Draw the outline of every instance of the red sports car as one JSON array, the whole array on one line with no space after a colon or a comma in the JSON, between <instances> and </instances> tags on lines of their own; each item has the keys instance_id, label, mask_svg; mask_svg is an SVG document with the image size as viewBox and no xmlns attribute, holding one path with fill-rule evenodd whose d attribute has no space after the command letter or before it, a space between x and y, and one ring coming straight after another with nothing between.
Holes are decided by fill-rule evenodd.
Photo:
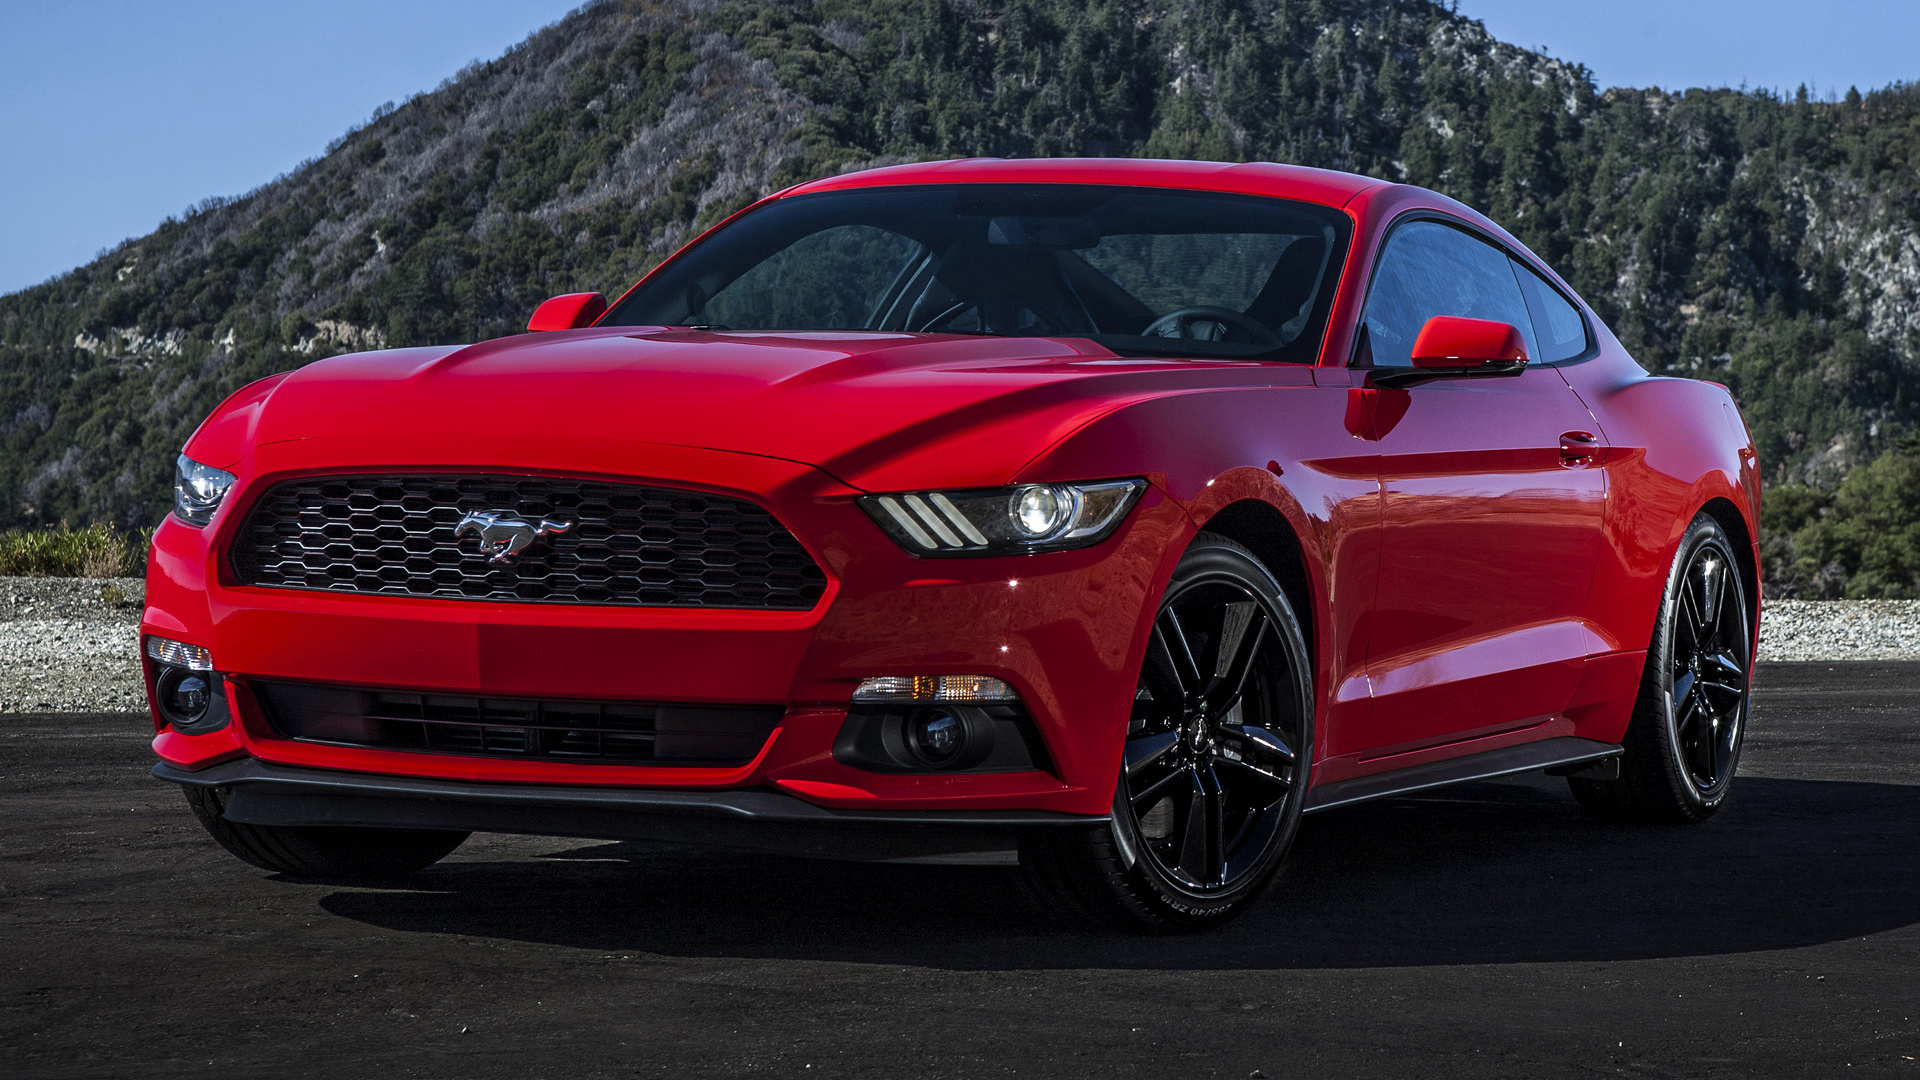
<instances>
[{"instance_id":1,"label":"red sports car","mask_svg":"<svg viewBox=\"0 0 1920 1080\"><path fill-rule=\"evenodd\" d=\"M1739 757L1758 622L1757 471L1751 436L1723 386L1648 375L1555 272L1483 215L1426 189L1271 163L974 160L884 168L805 184L760 201L692 242L610 306L596 293L548 300L522 337L339 356L242 388L197 429L179 460L176 510L155 534L141 638L160 764L216 839L252 865L318 879L409 873L447 855L473 830L604 838L660 838L880 859L1013 850L1065 913L1156 930L1213 926L1245 907L1275 875L1305 813L1376 797L1533 769L1565 775L1581 805L1611 819L1700 821L1724 801Z\"/></svg>"}]
</instances>

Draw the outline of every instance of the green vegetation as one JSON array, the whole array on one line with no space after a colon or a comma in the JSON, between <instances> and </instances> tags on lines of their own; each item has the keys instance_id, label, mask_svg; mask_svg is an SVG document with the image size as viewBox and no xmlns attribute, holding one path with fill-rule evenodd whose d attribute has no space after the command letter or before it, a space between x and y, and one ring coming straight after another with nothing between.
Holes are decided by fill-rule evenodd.
<instances>
[{"instance_id":1,"label":"green vegetation","mask_svg":"<svg viewBox=\"0 0 1920 1080\"><path fill-rule=\"evenodd\" d=\"M1766 521L1773 595L1920 595L1920 502L1911 495L1920 333L1920 89L1899 86L1829 102L1727 90L1598 89L1584 68L1494 41L1480 25L1428 0L812 0L608 0L347 134L324 157L241 199L214 200L66 276L0 300L0 526L67 520L146 527L164 511L172 453L218 399L252 379L333 353L372 347L461 342L516 332L539 299L568 290L618 291L705 225L779 186L855 166L951 156L1141 155L1279 161L1343 169L1434 187L1494 216L1565 274L1650 371L1726 382L1744 405L1773 491Z\"/></svg>"},{"instance_id":2,"label":"green vegetation","mask_svg":"<svg viewBox=\"0 0 1920 1080\"><path fill-rule=\"evenodd\" d=\"M1901 445L1868 464L1853 468L1831 494L1799 485L1780 485L1769 494L1765 514L1770 574L1782 589L1804 597L1889 598L1920 599L1920 436L1909 436Z\"/></svg>"},{"instance_id":3,"label":"green vegetation","mask_svg":"<svg viewBox=\"0 0 1920 1080\"><path fill-rule=\"evenodd\" d=\"M125 534L106 524L96 524L75 530L63 524L56 527L21 529L0 533L0 576L115 577L143 574L148 535L144 533Z\"/></svg>"}]
</instances>

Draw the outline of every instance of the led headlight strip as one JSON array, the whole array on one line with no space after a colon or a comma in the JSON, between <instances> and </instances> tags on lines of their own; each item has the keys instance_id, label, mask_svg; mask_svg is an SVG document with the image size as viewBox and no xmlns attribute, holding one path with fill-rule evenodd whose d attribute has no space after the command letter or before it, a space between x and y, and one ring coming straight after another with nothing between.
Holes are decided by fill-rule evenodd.
<instances>
[{"instance_id":1,"label":"led headlight strip","mask_svg":"<svg viewBox=\"0 0 1920 1080\"><path fill-rule=\"evenodd\" d=\"M861 506L895 541L912 554L927 556L970 556L1020 554L1089 546L1103 540L1114 531L1147 486L1143 479L1127 479L1081 483L1028 484L988 490L907 492L861 497Z\"/></svg>"}]
</instances>

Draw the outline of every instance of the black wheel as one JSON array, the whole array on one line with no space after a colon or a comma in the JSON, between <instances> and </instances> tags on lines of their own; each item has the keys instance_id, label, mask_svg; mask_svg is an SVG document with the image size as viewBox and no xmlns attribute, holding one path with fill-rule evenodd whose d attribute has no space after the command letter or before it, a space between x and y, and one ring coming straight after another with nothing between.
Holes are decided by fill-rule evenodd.
<instances>
[{"instance_id":1,"label":"black wheel","mask_svg":"<svg viewBox=\"0 0 1920 1080\"><path fill-rule=\"evenodd\" d=\"M1185 932L1219 925L1246 908L1273 879L1298 829L1312 746L1313 693L1304 640L1296 615L1273 577L1245 547L1204 533L1181 558L1156 615L1130 718L1110 823L1072 839L1030 842L1022 849L1022 862L1044 899L1075 919L1138 929Z\"/></svg>"},{"instance_id":2,"label":"black wheel","mask_svg":"<svg viewBox=\"0 0 1920 1080\"><path fill-rule=\"evenodd\" d=\"M1711 816L1726 799L1736 770L1749 707L1752 638L1744 583L1728 537L1717 523L1703 514L1691 524L1676 553L1649 649L1645 678L1625 739L1618 780L1568 779L1575 796L1588 811L1606 820L1694 823Z\"/></svg>"},{"instance_id":3,"label":"black wheel","mask_svg":"<svg viewBox=\"0 0 1920 1080\"><path fill-rule=\"evenodd\" d=\"M183 787L188 803L210 835L236 857L259 868L299 878L324 881L386 880L410 875L446 857L471 834L451 831L344 827L271 827L230 822L222 816L226 792L216 788Z\"/></svg>"}]
</instances>

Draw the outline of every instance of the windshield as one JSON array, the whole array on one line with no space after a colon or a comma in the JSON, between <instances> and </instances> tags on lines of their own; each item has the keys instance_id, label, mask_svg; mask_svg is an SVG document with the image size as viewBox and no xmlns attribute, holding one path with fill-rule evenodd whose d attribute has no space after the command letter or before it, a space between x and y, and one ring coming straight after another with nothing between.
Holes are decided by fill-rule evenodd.
<instances>
[{"instance_id":1,"label":"windshield","mask_svg":"<svg viewBox=\"0 0 1920 1080\"><path fill-rule=\"evenodd\" d=\"M876 331L1091 338L1121 354L1252 358L1314 362L1349 234L1345 216L1322 206L1260 197L1119 187L1040 184L976 184L862 189L791 197L768 204L707 237L661 268L605 317L598 325L663 325L763 331Z\"/></svg>"}]
</instances>

